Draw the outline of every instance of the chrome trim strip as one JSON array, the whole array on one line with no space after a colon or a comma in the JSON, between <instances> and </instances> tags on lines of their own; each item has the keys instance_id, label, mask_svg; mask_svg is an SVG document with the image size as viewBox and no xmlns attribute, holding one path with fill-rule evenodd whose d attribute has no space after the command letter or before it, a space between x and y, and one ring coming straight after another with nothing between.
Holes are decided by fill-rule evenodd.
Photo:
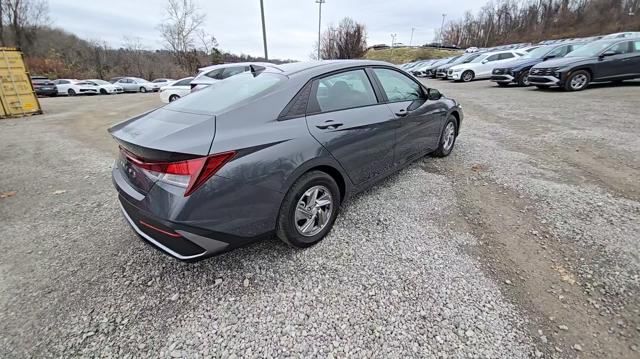
<instances>
[{"instance_id":1,"label":"chrome trim strip","mask_svg":"<svg viewBox=\"0 0 640 359\"><path fill-rule=\"evenodd\" d=\"M162 250L175 257L181 260L188 260L200 257L206 254L206 251L200 254L189 256L184 256L177 253L158 242L149 236L145 233L141 231L128 214L120 202L119 204L121 209L125 217L136 232L150 242Z\"/></svg>"}]
</instances>

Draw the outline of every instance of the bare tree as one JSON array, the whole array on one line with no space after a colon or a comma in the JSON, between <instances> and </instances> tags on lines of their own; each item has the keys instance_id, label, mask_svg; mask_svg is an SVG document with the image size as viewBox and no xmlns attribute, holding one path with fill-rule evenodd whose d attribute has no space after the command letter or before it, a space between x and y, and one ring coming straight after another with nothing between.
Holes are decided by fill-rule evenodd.
<instances>
[{"instance_id":1,"label":"bare tree","mask_svg":"<svg viewBox=\"0 0 640 359\"><path fill-rule=\"evenodd\" d=\"M365 25L356 22L349 17L345 17L340 22L337 27L331 26L323 32L320 44L320 55L322 59L346 59L361 58L365 53L367 49L366 40L366 30Z\"/></svg>"},{"instance_id":2,"label":"bare tree","mask_svg":"<svg viewBox=\"0 0 640 359\"><path fill-rule=\"evenodd\" d=\"M207 33L203 28L206 15L198 9L192 0L168 0L168 4L166 9L167 17L163 23L159 25L160 32L165 44L166 48L173 53L176 63L186 71L192 73L196 71L200 64L199 54L210 55L218 45L214 36Z\"/></svg>"},{"instance_id":3,"label":"bare tree","mask_svg":"<svg viewBox=\"0 0 640 359\"><path fill-rule=\"evenodd\" d=\"M28 52L35 39L35 33L39 26L47 25L49 21L48 14L48 3L44 0L0 0L0 40L3 45L12 45L19 47Z\"/></svg>"}]
</instances>

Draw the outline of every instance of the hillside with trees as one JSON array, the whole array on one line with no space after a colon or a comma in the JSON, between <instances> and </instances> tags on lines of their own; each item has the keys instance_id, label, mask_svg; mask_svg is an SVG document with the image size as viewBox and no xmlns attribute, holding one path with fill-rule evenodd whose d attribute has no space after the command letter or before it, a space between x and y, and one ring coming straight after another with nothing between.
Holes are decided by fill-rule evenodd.
<instances>
[{"instance_id":1,"label":"hillside with trees","mask_svg":"<svg viewBox=\"0 0 640 359\"><path fill-rule=\"evenodd\" d=\"M253 57L249 55L237 55L220 51L215 37L204 30L205 15L197 8L192 0L168 0L166 8L166 17L158 29L165 45L163 49L149 49L136 37L123 38L122 46L115 47L103 41L80 38L53 25L48 18L48 4L46 0L0 0L0 46L18 47L23 50L29 70L32 74L45 75L51 78L100 78L107 79L117 76L133 76L151 79L159 77L178 78L195 74L197 68L218 63L250 61L265 61L260 57ZM269 60L280 64L287 61Z\"/></svg>"},{"instance_id":2,"label":"hillside with trees","mask_svg":"<svg viewBox=\"0 0 640 359\"><path fill-rule=\"evenodd\" d=\"M442 34L443 42L448 45L457 45L462 48L474 46L484 47L523 42L536 42L548 39L583 37L625 31L640 31L640 0L498 0L488 2L476 15L468 11L462 19L452 21L446 24Z\"/></svg>"}]
</instances>

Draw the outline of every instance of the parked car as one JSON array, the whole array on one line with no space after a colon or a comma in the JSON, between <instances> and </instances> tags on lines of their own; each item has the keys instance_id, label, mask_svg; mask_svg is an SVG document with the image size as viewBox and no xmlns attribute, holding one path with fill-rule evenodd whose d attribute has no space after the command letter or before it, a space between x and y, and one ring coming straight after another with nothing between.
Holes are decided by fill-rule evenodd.
<instances>
[{"instance_id":1,"label":"parked car","mask_svg":"<svg viewBox=\"0 0 640 359\"><path fill-rule=\"evenodd\" d=\"M479 50L479 48L477 47L470 47L465 50L465 53L469 53L478 52Z\"/></svg>"},{"instance_id":2,"label":"parked car","mask_svg":"<svg viewBox=\"0 0 640 359\"><path fill-rule=\"evenodd\" d=\"M511 84L516 84L519 86L529 86L529 71L533 66L545 61L555 58L561 58L580 47L585 45L585 43L558 43L560 44L541 46L519 58L505 63L499 67L494 69L490 80L495 82L500 86L507 86Z\"/></svg>"},{"instance_id":3,"label":"parked car","mask_svg":"<svg viewBox=\"0 0 640 359\"><path fill-rule=\"evenodd\" d=\"M276 65L270 63L254 62L246 62L244 63L233 63L209 66L199 69L199 72L192 81L191 84L192 91L196 91L204 88L216 82L244 72L250 71L250 65L265 67L272 67Z\"/></svg>"},{"instance_id":4,"label":"parked car","mask_svg":"<svg viewBox=\"0 0 640 359\"><path fill-rule=\"evenodd\" d=\"M601 38L602 39L607 39L626 38L640 38L640 32L618 32L620 33L615 33L606 35Z\"/></svg>"},{"instance_id":5,"label":"parked car","mask_svg":"<svg viewBox=\"0 0 640 359\"><path fill-rule=\"evenodd\" d=\"M159 79L155 79L152 81L150 82L161 85L160 86L160 87L165 86L176 81L175 79L161 78L157 78Z\"/></svg>"},{"instance_id":6,"label":"parked car","mask_svg":"<svg viewBox=\"0 0 640 359\"><path fill-rule=\"evenodd\" d=\"M425 70L425 77L437 78L436 70L441 66L444 66L452 64L462 57L462 55L458 55L458 56L451 57L446 59L446 60L439 63Z\"/></svg>"},{"instance_id":7,"label":"parked car","mask_svg":"<svg viewBox=\"0 0 640 359\"><path fill-rule=\"evenodd\" d=\"M95 86L90 84L85 83L76 79L58 79L53 81L56 86L58 95L66 95L70 96L83 95L94 95L99 93L99 89Z\"/></svg>"},{"instance_id":8,"label":"parked car","mask_svg":"<svg viewBox=\"0 0 640 359\"><path fill-rule=\"evenodd\" d=\"M417 67L411 71L415 76L420 77L426 77L431 76L433 69L439 66L447 63L452 58L445 58L443 59L437 59L431 60L422 64L422 65Z\"/></svg>"},{"instance_id":9,"label":"parked car","mask_svg":"<svg viewBox=\"0 0 640 359\"><path fill-rule=\"evenodd\" d=\"M123 78L126 78L124 77L114 77L110 79L109 82L113 84L114 83Z\"/></svg>"},{"instance_id":10,"label":"parked car","mask_svg":"<svg viewBox=\"0 0 640 359\"><path fill-rule=\"evenodd\" d=\"M278 68L253 66L251 71L218 82L167 105L112 126L109 131L121 148L119 158L114 164L112 175L124 216L137 234L161 250L179 259L191 261L227 251L255 240L275 235L292 246L303 248L317 243L331 230L340 206L345 200L428 153L441 157L451 154L463 120L463 111L456 101L426 87L410 75L389 63L361 60L285 64Z\"/></svg>"},{"instance_id":11,"label":"parked car","mask_svg":"<svg viewBox=\"0 0 640 359\"><path fill-rule=\"evenodd\" d=\"M172 102L182 97L187 95L191 92L191 88L190 83L193 79L193 77L188 77L175 81L168 85L161 87L160 92L160 98L162 102L167 103Z\"/></svg>"},{"instance_id":12,"label":"parked car","mask_svg":"<svg viewBox=\"0 0 640 359\"><path fill-rule=\"evenodd\" d=\"M123 87L111 83L100 79L89 79L83 81L83 82L97 87L100 94L106 95L107 94L116 94L124 92Z\"/></svg>"},{"instance_id":13,"label":"parked car","mask_svg":"<svg viewBox=\"0 0 640 359\"><path fill-rule=\"evenodd\" d=\"M143 93L160 91L159 90L161 86L158 84L152 83L144 79L139 78L135 77L126 77L122 78L115 82L115 84L122 87L125 92L139 92Z\"/></svg>"},{"instance_id":14,"label":"parked car","mask_svg":"<svg viewBox=\"0 0 640 359\"><path fill-rule=\"evenodd\" d=\"M34 90L37 96L57 96L57 88L54 82L48 78L44 76L31 76L31 80L33 85Z\"/></svg>"},{"instance_id":15,"label":"parked car","mask_svg":"<svg viewBox=\"0 0 640 359\"><path fill-rule=\"evenodd\" d=\"M585 89L592 81L619 81L640 78L640 38L631 39L627 38L615 38L611 39L604 39L592 42L568 54L563 58L550 60L534 66L530 71L529 82L539 88L548 88L552 86L557 86L568 91L579 91Z\"/></svg>"},{"instance_id":16,"label":"parked car","mask_svg":"<svg viewBox=\"0 0 640 359\"><path fill-rule=\"evenodd\" d=\"M476 58L482 54L479 52L475 52L473 53L466 53L454 61L437 67L435 70L435 74L436 78L439 78L445 80L447 79L447 73L448 69L455 65L467 63L472 61Z\"/></svg>"},{"instance_id":17,"label":"parked car","mask_svg":"<svg viewBox=\"0 0 640 359\"><path fill-rule=\"evenodd\" d=\"M491 77L493 69L508 61L512 60L523 55L523 53L515 50L509 50L505 51L501 51L484 53L468 63L456 65L448 69L447 78L457 81L469 82L475 79L487 79Z\"/></svg>"}]
</instances>

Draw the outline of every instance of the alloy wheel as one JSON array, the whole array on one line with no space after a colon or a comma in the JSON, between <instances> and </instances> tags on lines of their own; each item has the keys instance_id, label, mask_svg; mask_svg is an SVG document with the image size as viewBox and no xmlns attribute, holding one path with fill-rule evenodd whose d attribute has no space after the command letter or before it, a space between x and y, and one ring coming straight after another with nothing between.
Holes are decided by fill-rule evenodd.
<instances>
[{"instance_id":1,"label":"alloy wheel","mask_svg":"<svg viewBox=\"0 0 640 359\"><path fill-rule=\"evenodd\" d=\"M586 75L581 73L576 75L571 79L570 84L571 88L574 90L579 90L583 88L587 83L588 79Z\"/></svg>"},{"instance_id":2,"label":"alloy wheel","mask_svg":"<svg viewBox=\"0 0 640 359\"><path fill-rule=\"evenodd\" d=\"M296 206L294 222L297 230L300 234L306 237L310 237L315 235L322 231L327 225L332 215L333 207L333 199L331 193L327 187L321 185L317 185L308 189L299 199Z\"/></svg>"},{"instance_id":3,"label":"alloy wheel","mask_svg":"<svg viewBox=\"0 0 640 359\"><path fill-rule=\"evenodd\" d=\"M449 122L446 127L443 134L443 148L444 152L449 152L452 147L455 140L455 126L453 122Z\"/></svg>"}]
</instances>

